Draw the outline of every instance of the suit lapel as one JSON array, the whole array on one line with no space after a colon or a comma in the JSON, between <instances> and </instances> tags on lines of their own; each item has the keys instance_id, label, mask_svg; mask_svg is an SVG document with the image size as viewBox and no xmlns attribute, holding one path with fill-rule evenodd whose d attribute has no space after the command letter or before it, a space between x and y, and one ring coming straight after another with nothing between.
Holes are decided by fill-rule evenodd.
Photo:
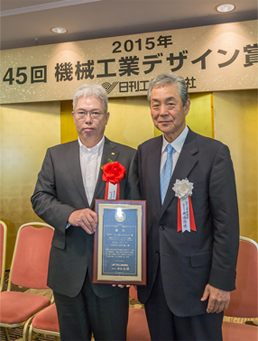
<instances>
[{"instance_id":1,"label":"suit lapel","mask_svg":"<svg viewBox=\"0 0 258 341\"><path fill-rule=\"evenodd\" d=\"M70 173L77 191L80 195L85 205L85 207L89 207L89 204L86 195L85 191L81 172L80 161L80 154L79 156L80 149L78 141L74 141L71 143L67 144L66 154L66 158L68 169Z\"/></svg>"},{"instance_id":2,"label":"suit lapel","mask_svg":"<svg viewBox=\"0 0 258 341\"><path fill-rule=\"evenodd\" d=\"M175 197L175 193L172 189L176 180L181 180L186 179L195 165L198 161L196 156L198 153L198 147L195 138L196 134L189 129L189 132L187 136L184 144L173 173L163 205L161 209L161 217L166 210L168 206Z\"/></svg>"},{"instance_id":3,"label":"suit lapel","mask_svg":"<svg viewBox=\"0 0 258 341\"><path fill-rule=\"evenodd\" d=\"M109 162L108 159L111 159L113 162L116 161L119 153L116 149L116 145L111 141L105 137L105 140L103 152L101 162L101 166L102 166ZM100 168L97 182L92 202L94 203L95 199L97 198L104 197L105 190L106 184L102 179L103 170Z\"/></svg>"}]
</instances>

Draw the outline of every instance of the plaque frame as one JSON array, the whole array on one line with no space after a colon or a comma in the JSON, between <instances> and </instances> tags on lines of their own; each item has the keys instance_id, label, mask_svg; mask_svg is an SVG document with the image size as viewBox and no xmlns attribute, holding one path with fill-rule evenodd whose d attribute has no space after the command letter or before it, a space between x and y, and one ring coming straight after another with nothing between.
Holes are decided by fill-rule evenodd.
<instances>
[{"instance_id":1,"label":"plaque frame","mask_svg":"<svg viewBox=\"0 0 258 341\"><path fill-rule=\"evenodd\" d=\"M93 269L93 283L98 284L132 285L146 285L146 242L147 238L146 233L146 200L109 200L95 199L95 210L98 215L98 225L94 237ZM136 263L135 267L137 270L135 274L130 274L122 273L103 274L103 266L105 259L104 239L106 230L104 222L104 210L108 210L121 209L125 212L128 210L136 210L137 214L137 222L135 228L135 235L137 236L134 250L133 259ZM115 226L111 226L111 228L115 228Z\"/></svg>"}]
</instances>

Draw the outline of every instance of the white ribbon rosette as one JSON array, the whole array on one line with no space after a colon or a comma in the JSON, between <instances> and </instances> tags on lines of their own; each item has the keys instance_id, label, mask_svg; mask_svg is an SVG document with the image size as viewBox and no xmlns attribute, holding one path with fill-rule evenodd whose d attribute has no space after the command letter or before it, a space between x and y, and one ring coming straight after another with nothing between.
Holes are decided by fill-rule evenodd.
<instances>
[{"instance_id":1,"label":"white ribbon rosette","mask_svg":"<svg viewBox=\"0 0 258 341\"><path fill-rule=\"evenodd\" d=\"M187 197L192 195L193 183L189 182L189 180L185 179L183 180L176 180L176 181L173 188L172 188L175 192L175 196L181 198Z\"/></svg>"},{"instance_id":2,"label":"white ribbon rosette","mask_svg":"<svg viewBox=\"0 0 258 341\"><path fill-rule=\"evenodd\" d=\"M175 196L178 197L178 223L177 230L178 232L182 231L182 233L186 231L191 232L192 229L192 231L196 231L196 229L193 212L191 200L192 191L194 187L192 182L191 184L188 179L183 179L185 180L176 180L176 181L172 189L175 191Z\"/></svg>"}]
</instances>

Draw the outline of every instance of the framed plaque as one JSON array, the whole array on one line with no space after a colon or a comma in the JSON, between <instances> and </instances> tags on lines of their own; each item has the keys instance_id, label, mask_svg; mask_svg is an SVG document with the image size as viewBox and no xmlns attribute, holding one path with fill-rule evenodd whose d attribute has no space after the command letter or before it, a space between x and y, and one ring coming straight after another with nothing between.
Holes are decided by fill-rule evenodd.
<instances>
[{"instance_id":1,"label":"framed plaque","mask_svg":"<svg viewBox=\"0 0 258 341\"><path fill-rule=\"evenodd\" d=\"M141 200L137 201L129 200L103 200L97 199L95 202L95 210L98 215L98 226L94 238L93 283L105 284L146 285L146 202Z\"/></svg>"}]
</instances>

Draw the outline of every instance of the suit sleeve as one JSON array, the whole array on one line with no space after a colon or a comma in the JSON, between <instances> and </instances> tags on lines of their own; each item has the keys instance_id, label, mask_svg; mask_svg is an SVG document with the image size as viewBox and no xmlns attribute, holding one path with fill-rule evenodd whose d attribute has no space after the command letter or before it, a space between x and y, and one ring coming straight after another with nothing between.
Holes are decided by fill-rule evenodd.
<instances>
[{"instance_id":1,"label":"suit sleeve","mask_svg":"<svg viewBox=\"0 0 258 341\"><path fill-rule=\"evenodd\" d=\"M57 196L55 178L54 166L50 150L48 149L40 171L38 177L34 192L31 198L32 207L37 215L43 220L47 223L51 225L55 228L61 233L65 233L66 228L70 214L76 209L69 205L63 203L58 200Z\"/></svg>"},{"instance_id":2,"label":"suit sleeve","mask_svg":"<svg viewBox=\"0 0 258 341\"><path fill-rule=\"evenodd\" d=\"M237 198L234 172L229 150L227 146L223 145L218 151L214 160L210 178L210 206L213 219L214 233L213 247L212 266L210 274L209 283L212 286L222 290L230 291L235 289L235 273L239 242L239 224Z\"/></svg>"},{"instance_id":3,"label":"suit sleeve","mask_svg":"<svg viewBox=\"0 0 258 341\"><path fill-rule=\"evenodd\" d=\"M139 182L137 170L137 154L135 150L134 153L134 154L131 160L128 172L127 184L126 189L126 199L136 200L140 200L141 198L139 188Z\"/></svg>"}]
</instances>

